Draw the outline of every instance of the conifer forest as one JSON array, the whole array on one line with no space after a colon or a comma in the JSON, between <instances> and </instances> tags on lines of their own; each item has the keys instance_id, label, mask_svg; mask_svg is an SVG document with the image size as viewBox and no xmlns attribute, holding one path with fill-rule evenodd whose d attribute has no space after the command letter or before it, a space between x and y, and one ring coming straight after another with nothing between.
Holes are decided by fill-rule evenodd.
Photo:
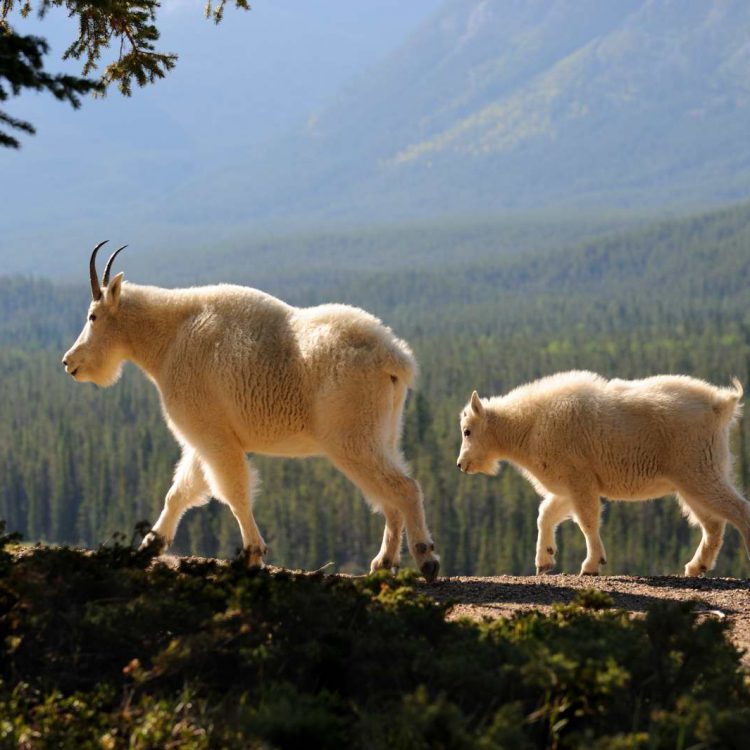
<instances>
[{"instance_id":1,"label":"conifer forest","mask_svg":"<svg viewBox=\"0 0 750 750\"><path fill-rule=\"evenodd\" d=\"M475 387L482 396L500 394L529 380L565 369L589 369L610 377L635 378L660 373L685 373L725 386L736 375L750 391L750 205L670 219L629 222L607 232L597 223L564 230L549 222L524 230L495 221L401 226L358 233L343 231L326 236L301 234L283 240L249 240L246 246L219 246L196 257L123 254L117 260L128 279L167 286L227 281L255 286L299 306L339 300L371 311L411 344L421 367L418 385L407 401L402 448L424 490L427 516L446 574L533 573L538 499L532 488L511 466L495 477L461 475L455 466L460 439L457 415ZM163 422L155 387L130 364L119 383L107 390L77 384L65 375L59 360L82 326L89 298L86 267L89 248L81 248L79 282L54 282L35 277L0 277L0 517L26 540L94 547L158 516L179 449ZM363 572L378 549L383 523L350 483L322 459L290 460L253 457L263 484L255 500L255 515L268 543L270 564L312 570L333 561L335 571ZM609 555L607 574L676 574L693 554L700 532L687 524L674 498L644 503L606 502L602 533ZM173 549L180 554L232 557L240 545L239 530L228 508L216 502L187 511ZM750 567L737 533L730 527L715 574L747 577ZM584 538L571 521L559 529L560 569L575 573L583 556ZM737 486L746 493L750 487L750 428L745 418L733 433Z\"/></svg>"},{"instance_id":2,"label":"conifer forest","mask_svg":"<svg viewBox=\"0 0 750 750\"><path fill-rule=\"evenodd\" d=\"M708 570L727 515L742 524L737 498L698 486L717 466L726 474L724 432L719 446L702 438L704 426L730 416L718 398L683 430L701 450L688 487L649 443L673 443L672 457L689 453L669 419L689 401L626 402L640 418L636 445L615 404L602 405L601 462L571 477L554 457L556 430L572 414L589 446L596 438L577 399L559 400L540 418L466 417L463 469L486 468L476 447L487 433L528 448L552 491L542 519L539 576L535 563L540 497L520 468L506 461L496 476L462 473L460 414L475 392L490 398L554 373L576 370L624 380L679 374L745 390L730 433L734 487L750 501L750 8L747 0L408 0L257 0L207 0L202 9L182 0L0 0L0 750L531 750L746 750L750 733L750 552L728 522L715 568ZM420 371L404 402L401 448L411 476L419 483L439 565L429 547L412 484L394 470L392 428L372 429L383 403L402 392L406 364L381 371L367 323L343 324L333 308L302 315L234 291L167 294L143 286L177 289L221 284L250 286L300 308L339 302L371 312L412 348ZM665 478L642 492L679 488L701 515L705 536L676 495L637 502L601 497L601 550L592 532L597 500L593 491L568 502L560 487L616 486L624 492L663 469ZM267 554L240 504L241 447L311 453L317 445L386 505L386 519L326 457L284 458L251 454L253 511ZM96 356L104 349L141 356L153 379L128 361L110 388L79 380L109 381ZM188 446L168 508L155 531L182 450L166 423L156 381ZM401 514L409 523L413 555L402 549L398 571L392 541ZM557 509L575 508L592 544L571 517L560 523L554 550L546 526ZM186 510L169 550L161 545L184 501L207 500ZM234 503L246 541L229 506L204 494L211 487ZM270 324L248 300L282 310ZM403 514L388 511L388 494L404 498ZM574 460L584 441L566 436Z\"/></svg>"}]
</instances>

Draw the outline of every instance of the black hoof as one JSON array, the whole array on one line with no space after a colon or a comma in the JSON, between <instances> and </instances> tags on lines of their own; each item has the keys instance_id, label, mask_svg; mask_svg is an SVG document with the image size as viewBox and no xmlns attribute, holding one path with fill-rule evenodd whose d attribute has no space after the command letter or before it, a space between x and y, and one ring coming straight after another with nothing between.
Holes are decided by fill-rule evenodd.
<instances>
[{"instance_id":1,"label":"black hoof","mask_svg":"<svg viewBox=\"0 0 750 750\"><path fill-rule=\"evenodd\" d=\"M146 551L150 554L157 556L161 555L166 549L168 545L166 539L158 533L152 531L146 536L140 546L140 551Z\"/></svg>"},{"instance_id":2,"label":"black hoof","mask_svg":"<svg viewBox=\"0 0 750 750\"><path fill-rule=\"evenodd\" d=\"M437 577L440 566L438 560L431 560L423 563L420 570L427 583L432 583Z\"/></svg>"},{"instance_id":3,"label":"black hoof","mask_svg":"<svg viewBox=\"0 0 750 750\"><path fill-rule=\"evenodd\" d=\"M240 551L240 557L248 568L264 568L265 564L264 559L269 549L264 545L251 545Z\"/></svg>"},{"instance_id":4,"label":"black hoof","mask_svg":"<svg viewBox=\"0 0 750 750\"><path fill-rule=\"evenodd\" d=\"M370 568L370 573L374 573L380 570L384 570L394 575L398 573L400 566L400 561L393 561L389 558L385 557L377 564L373 561Z\"/></svg>"}]
</instances>

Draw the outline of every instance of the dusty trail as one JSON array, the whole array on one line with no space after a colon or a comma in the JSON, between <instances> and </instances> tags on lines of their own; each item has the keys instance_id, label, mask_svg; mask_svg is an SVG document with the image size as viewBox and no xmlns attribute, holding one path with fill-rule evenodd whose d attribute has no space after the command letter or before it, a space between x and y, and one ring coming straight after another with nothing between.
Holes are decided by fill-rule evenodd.
<instances>
[{"instance_id":1,"label":"dusty trail","mask_svg":"<svg viewBox=\"0 0 750 750\"><path fill-rule=\"evenodd\" d=\"M470 617L477 620L510 616L517 612L531 609L550 610L553 605L571 603L580 589L593 588L608 593L612 598L615 607L626 610L636 616L643 614L654 601L693 601L698 617L714 617L725 621L729 624L731 640L744 652L743 662L750 671L750 579L720 578L688 578L680 576L585 576L558 574L537 576L445 577L431 584L419 583L419 589L439 601L451 603L448 618ZM166 553L157 559L175 567L180 558ZM268 566L271 571L285 569Z\"/></svg>"},{"instance_id":2,"label":"dusty trail","mask_svg":"<svg viewBox=\"0 0 750 750\"><path fill-rule=\"evenodd\" d=\"M750 579L722 578L689 578L677 576L585 576L559 574L536 576L444 577L431 584L420 581L417 585L421 591L439 601L449 603L448 619L467 617L478 620L511 616L517 612L533 609L550 610L553 605L571 603L579 590L590 588L598 589L611 595L615 608L626 610L636 616L644 614L650 605L659 601L692 601L698 617L713 617L728 622L731 640L743 651L743 663L750 671ZM182 557L167 552L154 560L177 569L181 560L210 561L228 565L228 561L190 556ZM35 545L17 545L11 551L18 558L33 554ZM271 572L286 570L297 573L312 572L267 566ZM351 577L345 574L331 573L335 575Z\"/></svg>"},{"instance_id":3,"label":"dusty trail","mask_svg":"<svg viewBox=\"0 0 750 750\"><path fill-rule=\"evenodd\" d=\"M520 611L531 609L549 610L552 605L571 602L579 590L586 588L600 589L613 597L615 607L627 610L636 615L644 613L652 602L667 600L695 601L695 609L699 616L726 619L730 627L730 635L737 646L745 651L743 662L750 669L750 580L727 578L687 578L674 576L654 577L616 576L582 577L574 575L548 575L544 576L525 576L459 577L444 578L433 584L423 584L421 588L438 600L453 603L448 616L454 618L466 616L476 619L508 616Z\"/></svg>"}]
</instances>

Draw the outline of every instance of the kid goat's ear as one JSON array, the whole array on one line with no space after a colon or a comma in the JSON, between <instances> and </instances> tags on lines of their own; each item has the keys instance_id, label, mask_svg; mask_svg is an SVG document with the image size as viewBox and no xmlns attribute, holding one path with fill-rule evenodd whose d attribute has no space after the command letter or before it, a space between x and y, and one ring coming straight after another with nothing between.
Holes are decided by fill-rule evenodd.
<instances>
[{"instance_id":1,"label":"kid goat's ear","mask_svg":"<svg viewBox=\"0 0 750 750\"><path fill-rule=\"evenodd\" d=\"M104 291L106 301L113 311L116 311L119 304L124 273L120 272L109 282Z\"/></svg>"},{"instance_id":2,"label":"kid goat's ear","mask_svg":"<svg viewBox=\"0 0 750 750\"><path fill-rule=\"evenodd\" d=\"M484 413L484 407L479 396L478 392L476 390L472 393L471 400L471 407L473 412L478 416L482 416Z\"/></svg>"}]
</instances>

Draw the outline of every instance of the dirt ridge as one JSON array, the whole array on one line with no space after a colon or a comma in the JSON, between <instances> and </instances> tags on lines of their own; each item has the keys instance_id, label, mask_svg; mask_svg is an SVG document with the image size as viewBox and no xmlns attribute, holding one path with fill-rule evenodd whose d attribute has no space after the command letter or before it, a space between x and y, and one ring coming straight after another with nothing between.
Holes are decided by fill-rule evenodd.
<instances>
[{"instance_id":1,"label":"dirt ridge","mask_svg":"<svg viewBox=\"0 0 750 750\"><path fill-rule=\"evenodd\" d=\"M605 592L611 596L615 607L629 611L635 616L645 613L650 605L658 601L694 601L696 614L701 617L714 617L728 621L730 636L735 644L744 651L743 662L750 670L750 579L720 578L690 578L675 576L583 576L559 574L538 576L445 577L432 584L423 584L422 589L438 601L451 603L448 617L453 619L461 617L480 619L511 616L517 612L532 609L550 610L553 605L570 603L581 589L592 588Z\"/></svg>"}]
</instances>

